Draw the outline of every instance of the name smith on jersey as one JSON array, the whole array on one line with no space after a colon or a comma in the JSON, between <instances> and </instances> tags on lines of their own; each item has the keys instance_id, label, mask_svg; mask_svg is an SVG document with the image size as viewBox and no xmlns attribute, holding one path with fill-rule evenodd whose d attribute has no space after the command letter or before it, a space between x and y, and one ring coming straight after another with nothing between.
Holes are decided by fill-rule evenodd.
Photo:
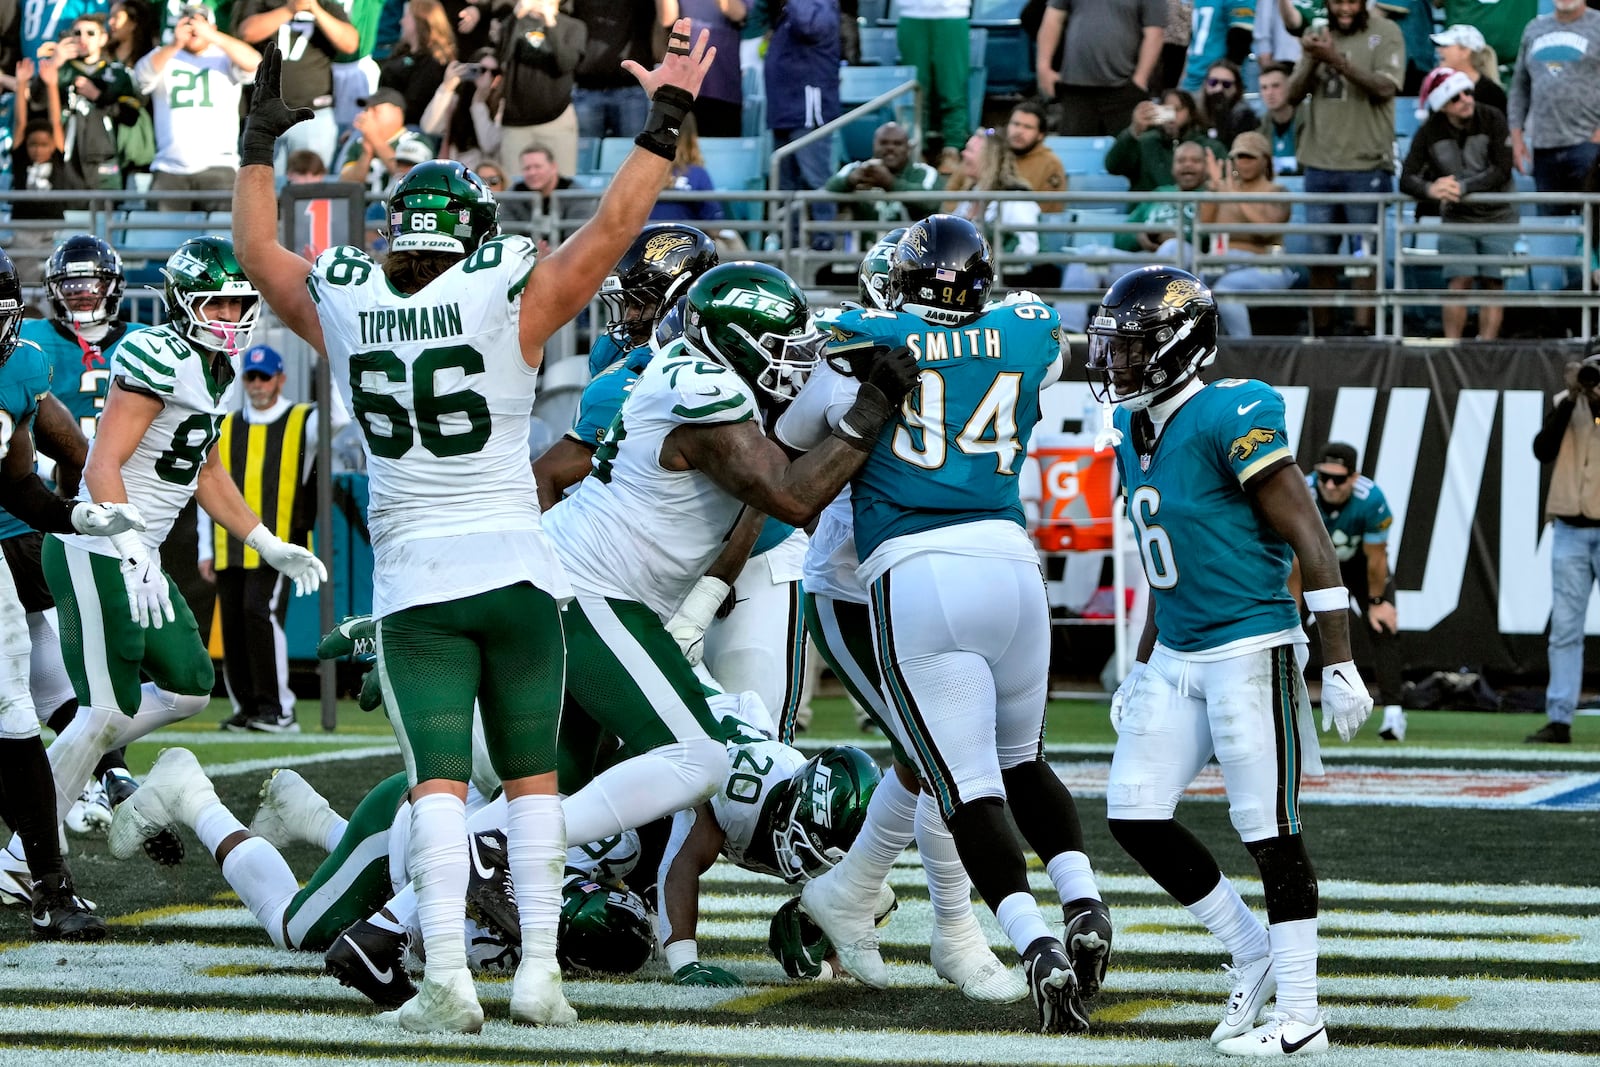
<instances>
[{"instance_id":1,"label":"name smith on jersey","mask_svg":"<svg viewBox=\"0 0 1600 1067\"><path fill-rule=\"evenodd\" d=\"M920 363L932 363L965 357L1001 359L1001 330L996 328L978 328L930 330L924 333L912 332L906 336L906 345Z\"/></svg>"},{"instance_id":2,"label":"name smith on jersey","mask_svg":"<svg viewBox=\"0 0 1600 1067\"><path fill-rule=\"evenodd\" d=\"M464 331L461 312L458 304L454 302L437 306L386 308L358 311L361 344L389 344L461 335Z\"/></svg>"}]
</instances>

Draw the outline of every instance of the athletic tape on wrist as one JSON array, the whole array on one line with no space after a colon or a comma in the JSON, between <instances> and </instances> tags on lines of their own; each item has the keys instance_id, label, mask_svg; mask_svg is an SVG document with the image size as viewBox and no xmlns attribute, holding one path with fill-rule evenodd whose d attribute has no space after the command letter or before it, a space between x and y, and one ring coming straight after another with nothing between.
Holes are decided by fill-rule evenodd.
<instances>
[{"instance_id":1,"label":"athletic tape on wrist","mask_svg":"<svg viewBox=\"0 0 1600 1067\"><path fill-rule=\"evenodd\" d=\"M652 105L645 128L635 137L635 144L669 161L675 160L683 118L688 114L694 102L694 96L682 88L668 85L659 87L652 98Z\"/></svg>"},{"instance_id":2,"label":"athletic tape on wrist","mask_svg":"<svg viewBox=\"0 0 1600 1067\"><path fill-rule=\"evenodd\" d=\"M1349 606L1349 595L1346 587L1340 586L1305 591L1304 600L1308 610L1314 613L1334 612L1347 610Z\"/></svg>"}]
</instances>

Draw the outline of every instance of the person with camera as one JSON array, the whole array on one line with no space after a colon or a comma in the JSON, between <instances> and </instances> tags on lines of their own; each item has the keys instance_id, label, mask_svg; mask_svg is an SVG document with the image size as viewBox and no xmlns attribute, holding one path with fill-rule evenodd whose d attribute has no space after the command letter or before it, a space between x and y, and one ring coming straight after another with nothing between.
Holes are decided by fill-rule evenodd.
<instances>
[{"instance_id":1,"label":"person with camera","mask_svg":"<svg viewBox=\"0 0 1600 1067\"><path fill-rule=\"evenodd\" d=\"M1104 165L1107 173L1127 177L1132 191L1148 191L1174 183L1174 156L1178 144L1196 142L1219 158L1227 156L1227 148L1210 136L1200 121L1192 94L1182 90L1171 89L1163 93L1159 103L1144 100L1134 108L1129 126L1118 135L1105 156Z\"/></svg>"},{"instance_id":2,"label":"person with camera","mask_svg":"<svg viewBox=\"0 0 1600 1067\"><path fill-rule=\"evenodd\" d=\"M286 106L311 108L315 117L294 127L278 141L275 168L281 177L288 153L304 147L315 151L325 160L332 161L339 137L334 108L333 64L336 56L358 51L361 35L338 0L242 0L234 13L237 36L258 50L275 40L284 59L282 82Z\"/></svg>"},{"instance_id":3,"label":"person with camera","mask_svg":"<svg viewBox=\"0 0 1600 1067\"><path fill-rule=\"evenodd\" d=\"M1594 350L1582 361L1565 365L1565 387L1534 440L1533 451L1540 464L1552 464L1544 516L1552 523L1552 589L1548 660L1549 680L1545 696L1546 724L1524 739L1529 743L1570 744L1571 725L1582 682L1586 611L1592 590L1600 576L1600 350Z\"/></svg>"},{"instance_id":4,"label":"person with camera","mask_svg":"<svg viewBox=\"0 0 1600 1067\"><path fill-rule=\"evenodd\" d=\"M66 167L80 189L121 189L123 182L118 130L136 124L145 103L135 90L128 70L107 55L108 39L104 14L84 14L73 21L71 28L48 57L42 56L37 67L45 84L51 122L58 147L62 150Z\"/></svg>"}]
</instances>

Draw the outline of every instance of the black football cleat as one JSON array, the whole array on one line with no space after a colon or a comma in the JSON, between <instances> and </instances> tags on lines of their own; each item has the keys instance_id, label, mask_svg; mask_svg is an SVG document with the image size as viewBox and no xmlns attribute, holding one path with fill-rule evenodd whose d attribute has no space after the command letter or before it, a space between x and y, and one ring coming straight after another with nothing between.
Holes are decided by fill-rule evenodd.
<instances>
[{"instance_id":1,"label":"black football cleat","mask_svg":"<svg viewBox=\"0 0 1600 1067\"><path fill-rule=\"evenodd\" d=\"M1089 1030L1089 1014L1082 1004L1076 974L1060 942L1051 937L1041 937L1028 947L1023 958L1024 972L1036 1010L1040 1033L1081 1033Z\"/></svg>"},{"instance_id":2,"label":"black football cleat","mask_svg":"<svg viewBox=\"0 0 1600 1067\"><path fill-rule=\"evenodd\" d=\"M35 940L84 942L101 940L108 934L105 922L91 911L84 900L76 895L70 877L62 875L48 880L34 882L31 887L32 929Z\"/></svg>"},{"instance_id":3,"label":"black football cleat","mask_svg":"<svg viewBox=\"0 0 1600 1067\"><path fill-rule=\"evenodd\" d=\"M1084 998L1092 998L1098 993L1105 976L1111 952L1113 932L1109 910L1102 901L1086 898L1081 898L1063 905L1064 929L1063 942L1077 978L1080 995Z\"/></svg>"},{"instance_id":4,"label":"black football cleat","mask_svg":"<svg viewBox=\"0 0 1600 1067\"><path fill-rule=\"evenodd\" d=\"M416 995L417 990L403 964L407 936L385 930L365 920L359 920L341 933L325 955L325 973L334 977L343 985L357 990L381 1007L388 1009L398 1008Z\"/></svg>"},{"instance_id":5,"label":"black football cleat","mask_svg":"<svg viewBox=\"0 0 1600 1067\"><path fill-rule=\"evenodd\" d=\"M520 919L511 881L505 834L497 829L468 834L469 874L466 902L467 913L477 922L494 930L514 945L521 946Z\"/></svg>"}]
</instances>

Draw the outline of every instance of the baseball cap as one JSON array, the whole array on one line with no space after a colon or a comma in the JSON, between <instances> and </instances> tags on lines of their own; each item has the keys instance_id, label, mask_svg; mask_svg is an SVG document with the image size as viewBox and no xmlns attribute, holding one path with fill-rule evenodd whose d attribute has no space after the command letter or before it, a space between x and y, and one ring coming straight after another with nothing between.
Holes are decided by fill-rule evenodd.
<instances>
[{"instance_id":1,"label":"baseball cap","mask_svg":"<svg viewBox=\"0 0 1600 1067\"><path fill-rule=\"evenodd\" d=\"M406 163L414 165L430 161L434 158L433 151L427 143L418 137L408 135L401 138L394 148L394 157L397 162Z\"/></svg>"},{"instance_id":2,"label":"baseball cap","mask_svg":"<svg viewBox=\"0 0 1600 1067\"><path fill-rule=\"evenodd\" d=\"M1486 41L1481 31L1475 27L1464 24L1454 24L1439 33L1431 35L1431 40L1437 45L1443 46L1456 45L1466 48L1470 51L1477 52L1486 47Z\"/></svg>"},{"instance_id":3,"label":"baseball cap","mask_svg":"<svg viewBox=\"0 0 1600 1067\"><path fill-rule=\"evenodd\" d=\"M385 87L378 89L369 95L356 101L358 107L365 108L376 106L382 104L391 104L404 110L406 103L405 97L396 89Z\"/></svg>"},{"instance_id":4,"label":"baseball cap","mask_svg":"<svg viewBox=\"0 0 1600 1067\"><path fill-rule=\"evenodd\" d=\"M1425 120L1429 114L1437 112L1460 93L1473 90L1475 84L1465 73L1448 67L1438 67L1428 73L1424 78L1419 90L1417 117Z\"/></svg>"},{"instance_id":5,"label":"baseball cap","mask_svg":"<svg viewBox=\"0 0 1600 1067\"><path fill-rule=\"evenodd\" d=\"M1357 454L1355 448L1349 444L1341 442L1329 442L1323 446L1318 453L1319 457L1315 466L1319 468L1325 465L1338 465L1343 467L1347 473L1353 473L1357 471Z\"/></svg>"},{"instance_id":6,"label":"baseball cap","mask_svg":"<svg viewBox=\"0 0 1600 1067\"><path fill-rule=\"evenodd\" d=\"M273 376L283 372L284 364L282 357L275 349L266 345L256 345L248 349L244 354L243 369L245 373L258 372Z\"/></svg>"}]
</instances>

